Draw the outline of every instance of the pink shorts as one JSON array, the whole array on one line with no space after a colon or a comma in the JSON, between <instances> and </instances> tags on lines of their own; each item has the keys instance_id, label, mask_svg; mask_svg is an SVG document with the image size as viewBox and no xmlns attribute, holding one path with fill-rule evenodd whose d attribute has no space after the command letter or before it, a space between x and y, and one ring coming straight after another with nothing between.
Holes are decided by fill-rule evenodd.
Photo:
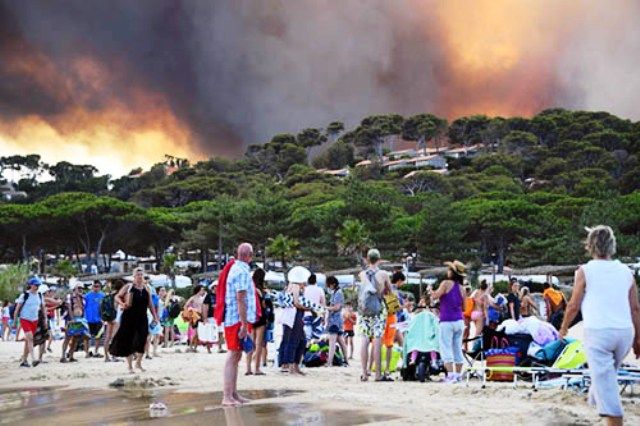
<instances>
[{"instance_id":1,"label":"pink shorts","mask_svg":"<svg viewBox=\"0 0 640 426\"><path fill-rule=\"evenodd\" d=\"M475 321L482 318L483 317L483 313L479 311L472 311L471 316L471 320Z\"/></svg>"}]
</instances>

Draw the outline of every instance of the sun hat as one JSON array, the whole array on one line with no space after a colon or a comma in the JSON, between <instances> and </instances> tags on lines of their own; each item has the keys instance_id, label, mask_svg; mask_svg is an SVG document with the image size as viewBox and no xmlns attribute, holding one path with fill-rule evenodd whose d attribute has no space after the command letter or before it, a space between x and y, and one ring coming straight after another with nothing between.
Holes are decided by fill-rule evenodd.
<instances>
[{"instance_id":1,"label":"sun hat","mask_svg":"<svg viewBox=\"0 0 640 426\"><path fill-rule=\"evenodd\" d=\"M77 282L71 286L74 291L76 288L80 288L84 289L84 284L81 282L79 281Z\"/></svg>"},{"instance_id":2,"label":"sun hat","mask_svg":"<svg viewBox=\"0 0 640 426\"><path fill-rule=\"evenodd\" d=\"M49 286L45 284L41 284L38 289L38 293L43 294L44 294L50 290Z\"/></svg>"},{"instance_id":3,"label":"sun hat","mask_svg":"<svg viewBox=\"0 0 640 426\"><path fill-rule=\"evenodd\" d=\"M291 283L307 283L307 281L311 275L311 272L307 268L300 266L295 266L288 272L287 276L287 280Z\"/></svg>"},{"instance_id":4,"label":"sun hat","mask_svg":"<svg viewBox=\"0 0 640 426\"><path fill-rule=\"evenodd\" d=\"M33 285L38 286L42 285L42 282L40 278L36 276L32 276L27 280L27 284L28 286L32 286Z\"/></svg>"},{"instance_id":5,"label":"sun hat","mask_svg":"<svg viewBox=\"0 0 640 426\"><path fill-rule=\"evenodd\" d=\"M465 265L461 262L457 260L455 260L451 262L445 262L444 265L445 265L451 269L452 271L461 276L466 276L465 269L466 271L466 269Z\"/></svg>"}]
</instances>

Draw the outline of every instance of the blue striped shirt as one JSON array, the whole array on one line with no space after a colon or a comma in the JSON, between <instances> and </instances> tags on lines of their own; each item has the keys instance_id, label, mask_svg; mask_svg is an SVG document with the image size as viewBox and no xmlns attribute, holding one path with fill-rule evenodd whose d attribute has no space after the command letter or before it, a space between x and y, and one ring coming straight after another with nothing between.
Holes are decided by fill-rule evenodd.
<instances>
[{"instance_id":1,"label":"blue striped shirt","mask_svg":"<svg viewBox=\"0 0 640 426\"><path fill-rule=\"evenodd\" d=\"M229 272L227 279L225 301L225 315L224 326L232 326L240 321L237 297L237 293L242 291L246 292L247 322L252 323L256 322L256 305L255 288L252 279L249 265L244 261L236 260Z\"/></svg>"}]
</instances>

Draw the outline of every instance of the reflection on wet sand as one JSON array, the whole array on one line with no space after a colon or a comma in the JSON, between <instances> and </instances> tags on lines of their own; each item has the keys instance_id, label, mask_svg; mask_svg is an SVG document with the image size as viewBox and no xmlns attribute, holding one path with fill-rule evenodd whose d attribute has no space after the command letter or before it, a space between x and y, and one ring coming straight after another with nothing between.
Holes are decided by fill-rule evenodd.
<instances>
[{"instance_id":1,"label":"reflection on wet sand","mask_svg":"<svg viewBox=\"0 0 640 426\"><path fill-rule=\"evenodd\" d=\"M123 390L117 391L50 388L0 389L0 424L15 424L19 423L32 425L75 424L131 424L143 421L152 421L158 424L227 424L232 425L277 424L310 424L351 425L390 420L394 417L373 415L353 410L326 410L310 404L288 402L254 403L238 408L222 408L219 404L221 393L182 393L151 390ZM256 390L242 393L253 400L259 400L288 396L301 392L293 390ZM167 409L149 409L152 403L163 403Z\"/></svg>"}]
</instances>

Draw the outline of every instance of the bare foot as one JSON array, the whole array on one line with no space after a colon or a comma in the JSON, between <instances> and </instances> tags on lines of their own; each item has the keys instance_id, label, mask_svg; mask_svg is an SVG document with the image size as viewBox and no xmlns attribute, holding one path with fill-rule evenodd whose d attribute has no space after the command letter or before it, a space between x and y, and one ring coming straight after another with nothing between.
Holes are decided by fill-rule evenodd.
<instances>
[{"instance_id":1,"label":"bare foot","mask_svg":"<svg viewBox=\"0 0 640 426\"><path fill-rule=\"evenodd\" d=\"M138 365L137 363L136 368L142 371L143 372L147 371L139 364Z\"/></svg>"},{"instance_id":2,"label":"bare foot","mask_svg":"<svg viewBox=\"0 0 640 426\"><path fill-rule=\"evenodd\" d=\"M135 374L135 371L131 368L128 369L128 374Z\"/></svg>"},{"instance_id":3,"label":"bare foot","mask_svg":"<svg viewBox=\"0 0 640 426\"><path fill-rule=\"evenodd\" d=\"M221 405L224 407L236 407L242 404L241 402L231 398L223 398Z\"/></svg>"},{"instance_id":4,"label":"bare foot","mask_svg":"<svg viewBox=\"0 0 640 426\"><path fill-rule=\"evenodd\" d=\"M241 396L237 393L236 392L233 396L235 400L242 404L248 403L252 401L251 400L243 397Z\"/></svg>"}]
</instances>

